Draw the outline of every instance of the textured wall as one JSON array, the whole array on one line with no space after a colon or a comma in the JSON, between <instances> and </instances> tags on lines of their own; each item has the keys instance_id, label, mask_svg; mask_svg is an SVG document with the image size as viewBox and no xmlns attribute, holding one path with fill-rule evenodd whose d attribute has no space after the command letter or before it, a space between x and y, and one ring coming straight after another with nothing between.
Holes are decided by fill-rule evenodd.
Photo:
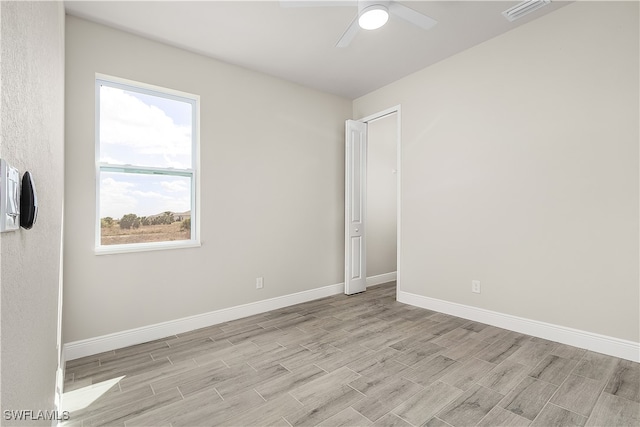
<instances>
[{"instance_id":1,"label":"textured wall","mask_svg":"<svg viewBox=\"0 0 640 427\"><path fill-rule=\"evenodd\" d=\"M23 172L28 169L34 177L39 203L39 217L33 229L0 234L1 260L1 346L2 410L53 410L57 355L56 346L58 299L60 269L63 192L64 124L64 11L61 2L2 2L1 25L1 53L0 84L2 97L1 114L0 156ZM3 420L3 424L10 425L14 422Z\"/></svg>"},{"instance_id":2,"label":"textured wall","mask_svg":"<svg viewBox=\"0 0 640 427\"><path fill-rule=\"evenodd\" d=\"M344 154L344 122L351 114L352 101L310 89L70 16L67 20L66 136L65 259L64 333L67 343L343 282ZM95 256L95 213L94 80L96 72L201 95L201 247L195 248ZM264 277L264 289L255 290L255 277Z\"/></svg>"},{"instance_id":3,"label":"textured wall","mask_svg":"<svg viewBox=\"0 0 640 427\"><path fill-rule=\"evenodd\" d=\"M402 291L634 341L640 341L639 276L639 80L639 19L638 2L576 2L354 101L354 116L362 117L396 104L402 104L402 246L401 263ZM482 280L482 294L469 292L471 279Z\"/></svg>"}]
</instances>

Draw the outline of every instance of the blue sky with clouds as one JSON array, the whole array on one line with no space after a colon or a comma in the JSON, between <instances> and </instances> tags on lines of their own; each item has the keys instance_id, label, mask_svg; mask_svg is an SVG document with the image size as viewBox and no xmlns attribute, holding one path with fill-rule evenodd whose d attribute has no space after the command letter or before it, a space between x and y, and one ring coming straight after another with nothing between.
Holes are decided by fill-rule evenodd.
<instances>
[{"instance_id":1,"label":"blue sky with clouds","mask_svg":"<svg viewBox=\"0 0 640 427\"><path fill-rule=\"evenodd\" d=\"M131 165L181 169L192 169L192 107L190 103L120 89L107 86L100 86L100 162L118 165ZM184 212L190 210L191 188L190 178L177 176L102 172L100 176L100 217L120 218L127 213L134 213L140 216L154 215L165 211Z\"/></svg>"}]
</instances>

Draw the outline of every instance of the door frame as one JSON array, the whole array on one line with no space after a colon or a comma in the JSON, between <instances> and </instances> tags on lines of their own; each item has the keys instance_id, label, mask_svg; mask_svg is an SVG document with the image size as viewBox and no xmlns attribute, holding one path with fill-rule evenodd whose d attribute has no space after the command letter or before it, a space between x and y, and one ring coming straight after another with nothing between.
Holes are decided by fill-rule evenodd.
<instances>
[{"instance_id":1,"label":"door frame","mask_svg":"<svg viewBox=\"0 0 640 427\"><path fill-rule=\"evenodd\" d=\"M370 123L396 113L396 284L396 301L401 288L401 231L401 187L402 177L401 134L401 105L399 104L373 114L364 117L360 119L356 119L357 122ZM367 229L365 224L365 234ZM367 138L368 140L368 131Z\"/></svg>"}]
</instances>

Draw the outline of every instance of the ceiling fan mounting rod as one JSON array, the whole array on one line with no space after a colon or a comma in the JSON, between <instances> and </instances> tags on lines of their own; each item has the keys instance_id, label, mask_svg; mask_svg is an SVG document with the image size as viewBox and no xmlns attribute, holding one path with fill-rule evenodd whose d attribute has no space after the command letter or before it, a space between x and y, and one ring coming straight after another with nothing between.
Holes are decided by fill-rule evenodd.
<instances>
[{"instance_id":1,"label":"ceiling fan mounting rod","mask_svg":"<svg viewBox=\"0 0 640 427\"><path fill-rule=\"evenodd\" d=\"M381 6L388 10L388 8L390 1L388 0L359 0L358 3L358 14L359 16L367 9L373 6Z\"/></svg>"}]
</instances>

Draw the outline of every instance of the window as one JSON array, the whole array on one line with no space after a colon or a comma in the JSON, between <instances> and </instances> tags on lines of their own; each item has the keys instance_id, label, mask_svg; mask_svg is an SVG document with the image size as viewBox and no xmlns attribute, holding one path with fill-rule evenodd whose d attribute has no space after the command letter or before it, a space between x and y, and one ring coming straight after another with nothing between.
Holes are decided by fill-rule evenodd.
<instances>
[{"instance_id":1,"label":"window","mask_svg":"<svg viewBox=\"0 0 640 427\"><path fill-rule=\"evenodd\" d=\"M199 97L162 88L111 78L96 78L96 142L97 202L96 253L107 253L172 248L198 245L197 190L198 117Z\"/></svg>"}]
</instances>

